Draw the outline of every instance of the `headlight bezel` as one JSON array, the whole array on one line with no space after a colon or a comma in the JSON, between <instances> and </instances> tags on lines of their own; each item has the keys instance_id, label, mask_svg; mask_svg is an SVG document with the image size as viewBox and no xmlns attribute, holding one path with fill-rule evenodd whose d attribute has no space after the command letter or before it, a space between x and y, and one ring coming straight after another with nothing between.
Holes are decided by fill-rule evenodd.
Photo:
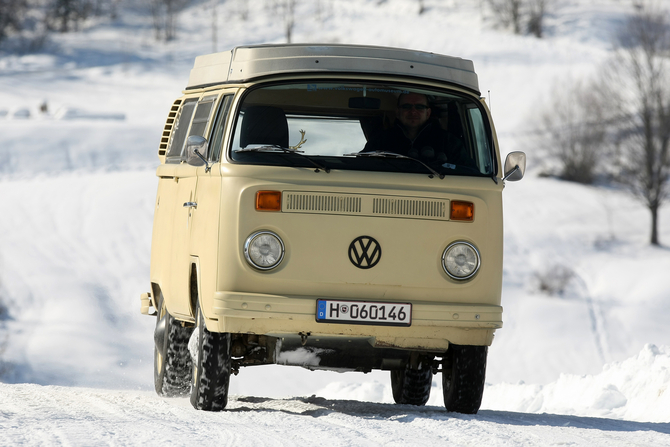
<instances>
[{"instance_id":1,"label":"headlight bezel","mask_svg":"<svg viewBox=\"0 0 670 447\"><path fill-rule=\"evenodd\" d=\"M448 245L443 252L441 262L443 269L448 276L453 279L459 281L465 281L474 277L478 272L481 266L481 254L475 245L466 241L455 241ZM472 250L476 259L475 267L468 275L460 276L452 272L448 267L448 258L450 251L462 246Z\"/></svg>"},{"instance_id":2,"label":"headlight bezel","mask_svg":"<svg viewBox=\"0 0 670 447\"><path fill-rule=\"evenodd\" d=\"M247 262L250 266L257 270L264 271L269 271L277 268L283 262L285 255L285 245L281 237L274 232L267 230L261 230L253 233L247 237L244 246L244 255ZM272 237L278 241L281 251L277 260L275 263L269 266L258 265L252 258L250 251L252 248L252 243L264 234Z\"/></svg>"}]
</instances>

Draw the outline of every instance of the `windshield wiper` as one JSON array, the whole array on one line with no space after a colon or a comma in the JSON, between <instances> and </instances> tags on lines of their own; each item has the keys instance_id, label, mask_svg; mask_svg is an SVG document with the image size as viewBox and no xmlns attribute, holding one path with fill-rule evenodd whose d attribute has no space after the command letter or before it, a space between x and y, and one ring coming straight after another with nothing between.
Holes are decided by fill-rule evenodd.
<instances>
[{"instance_id":1,"label":"windshield wiper","mask_svg":"<svg viewBox=\"0 0 670 447\"><path fill-rule=\"evenodd\" d=\"M425 163L418 159L411 157L399 154L393 152L383 151L370 151L366 152L361 152L348 154L344 154L345 156L368 157L388 158L401 159L407 159L412 160L422 165L431 172L429 178L436 176L441 179L444 179L445 175L437 172Z\"/></svg>"},{"instance_id":2,"label":"windshield wiper","mask_svg":"<svg viewBox=\"0 0 670 447\"><path fill-rule=\"evenodd\" d=\"M278 145L265 145L265 146L241 148L234 151L235 152L279 152L292 154L296 154L310 162L316 168L314 172L319 172L322 170L329 174L330 168L323 166L315 161L309 156L303 154L302 151L298 151L297 149L286 148Z\"/></svg>"}]
</instances>

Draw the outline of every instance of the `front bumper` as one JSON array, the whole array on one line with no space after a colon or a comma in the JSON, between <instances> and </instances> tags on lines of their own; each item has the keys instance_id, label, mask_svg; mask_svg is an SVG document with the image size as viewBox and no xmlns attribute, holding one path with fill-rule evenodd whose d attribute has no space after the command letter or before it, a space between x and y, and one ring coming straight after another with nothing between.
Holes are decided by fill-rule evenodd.
<instances>
[{"instance_id":1,"label":"front bumper","mask_svg":"<svg viewBox=\"0 0 670 447\"><path fill-rule=\"evenodd\" d=\"M282 337L303 334L313 337L367 338L374 347L413 349L440 352L446 350L450 343L462 345L491 345L494 331L502 327L502 307L494 305L426 302L412 302L412 323L410 327L323 323L316 321L316 300L323 297L287 296L232 292L216 292L214 296L213 311L216 321L209 321L208 328L219 332L244 333Z\"/></svg>"}]
</instances>

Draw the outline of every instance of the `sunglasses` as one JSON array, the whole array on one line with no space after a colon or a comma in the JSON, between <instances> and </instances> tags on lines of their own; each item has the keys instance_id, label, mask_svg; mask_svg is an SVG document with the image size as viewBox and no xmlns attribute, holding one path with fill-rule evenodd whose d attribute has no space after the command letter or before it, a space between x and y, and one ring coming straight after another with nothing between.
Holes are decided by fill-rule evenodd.
<instances>
[{"instance_id":1,"label":"sunglasses","mask_svg":"<svg viewBox=\"0 0 670 447\"><path fill-rule=\"evenodd\" d=\"M400 108L408 111L414 108L418 111L423 111L429 108L427 105L419 104L403 104L398 107Z\"/></svg>"}]
</instances>

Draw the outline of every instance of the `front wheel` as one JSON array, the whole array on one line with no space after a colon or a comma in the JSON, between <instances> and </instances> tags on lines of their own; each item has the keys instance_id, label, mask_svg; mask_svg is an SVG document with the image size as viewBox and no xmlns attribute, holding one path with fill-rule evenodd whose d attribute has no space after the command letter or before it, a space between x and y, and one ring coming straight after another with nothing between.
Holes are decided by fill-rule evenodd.
<instances>
[{"instance_id":1,"label":"front wheel","mask_svg":"<svg viewBox=\"0 0 670 447\"><path fill-rule=\"evenodd\" d=\"M195 409L209 411L222 411L227 404L231 367L231 337L229 333L210 332L206 327L204 317L198 302L196 304L197 311L196 320L196 328L189 343L193 364L192 385L190 402Z\"/></svg>"},{"instance_id":2,"label":"front wheel","mask_svg":"<svg viewBox=\"0 0 670 447\"><path fill-rule=\"evenodd\" d=\"M155 347L154 352L154 378L155 390L158 395L166 397L172 397L188 395L190 390L190 383L192 366L188 348L189 339L193 331L192 327L185 327L168 313L162 295L158 293L156 307L158 311L156 326L154 334Z\"/></svg>"},{"instance_id":3,"label":"front wheel","mask_svg":"<svg viewBox=\"0 0 670 447\"><path fill-rule=\"evenodd\" d=\"M485 381L486 362L488 346L473 346L451 345L448 350L443 360L443 375L442 379L443 387L444 403L447 411L457 412L467 414L476 414L481 404Z\"/></svg>"}]
</instances>

